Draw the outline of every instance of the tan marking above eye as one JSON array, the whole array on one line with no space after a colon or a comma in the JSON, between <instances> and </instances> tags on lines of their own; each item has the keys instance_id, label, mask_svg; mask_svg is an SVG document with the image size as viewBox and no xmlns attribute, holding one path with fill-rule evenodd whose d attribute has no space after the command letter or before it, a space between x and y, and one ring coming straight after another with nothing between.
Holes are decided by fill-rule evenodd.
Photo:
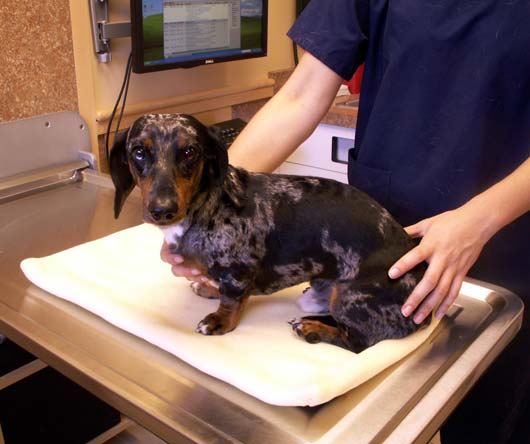
<instances>
[{"instance_id":1,"label":"tan marking above eye","mask_svg":"<svg viewBox=\"0 0 530 444\"><path fill-rule=\"evenodd\" d=\"M184 149L189 145L189 141L187 137L180 136L178 140L178 144L177 145L180 150Z\"/></svg>"}]
</instances>

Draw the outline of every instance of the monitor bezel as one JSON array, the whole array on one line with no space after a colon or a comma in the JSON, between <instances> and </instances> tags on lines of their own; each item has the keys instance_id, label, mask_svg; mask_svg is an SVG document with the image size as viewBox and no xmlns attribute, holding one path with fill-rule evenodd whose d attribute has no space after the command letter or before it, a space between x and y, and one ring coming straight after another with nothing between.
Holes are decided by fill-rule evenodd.
<instances>
[{"instance_id":1,"label":"monitor bezel","mask_svg":"<svg viewBox=\"0 0 530 444\"><path fill-rule=\"evenodd\" d=\"M142 0L131 0L130 10L131 12L131 35L132 57L132 70L136 73L144 73L183 68L191 68L199 66L213 65L230 61L241 60L263 57L267 57L268 45L268 0L263 0L262 31L262 51L258 52L246 53L216 57L202 58L194 60L174 62L165 64L146 65L144 60L143 45L143 29Z\"/></svg>"}]
</instances>

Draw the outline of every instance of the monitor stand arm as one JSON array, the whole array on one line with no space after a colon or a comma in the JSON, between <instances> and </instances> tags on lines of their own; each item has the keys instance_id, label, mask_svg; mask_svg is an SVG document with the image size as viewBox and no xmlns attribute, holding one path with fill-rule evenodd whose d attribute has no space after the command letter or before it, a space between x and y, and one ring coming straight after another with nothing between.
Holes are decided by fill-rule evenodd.
<instances>
[{"instance_id":1,"label":"monitor stand arm","mask_svg":"<svg viewBox=\"0 0 530 444\"><path fill-rule=\"evenodd\" d=\"M94 50L100 63L109 63L112 59L110 48L110 39L115 38L131 36L131 22L118 22L108 23L108 0L89 0L90 8L92 34L93 38Z\"/></svg>"}]
</instances>

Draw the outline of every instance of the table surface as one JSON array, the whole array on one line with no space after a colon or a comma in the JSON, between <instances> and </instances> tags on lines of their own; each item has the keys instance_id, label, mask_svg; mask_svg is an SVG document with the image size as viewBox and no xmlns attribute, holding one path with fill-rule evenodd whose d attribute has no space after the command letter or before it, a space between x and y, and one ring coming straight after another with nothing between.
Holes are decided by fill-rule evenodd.
<instances>
[{"instance_id":1,"label":"table surface","mask_svg":"<svg viewBox=\"0 0 530 444\"><path fill-rule=\"evenodd\" d=\"M113 218L113 191L109 178L86 171L70 180L18 198L0 199L0 331L45 362L81 385L166 441L172 443L345 443L355 436L355 443L398 443L427 442L477 379L519 330L522 317L522 303L515 295L503 289L479 282L466 284L451 311L426 343L409 356L361 386L321 406L310 408L273 406L262 402L223 382L206 375L160 349L115 327L81 308L47 293L31 284L20 271L19 261L27 257L42 257L141 223L139 197L134 193L125 206L118 221Z\"/></svg>"}]
</instances>

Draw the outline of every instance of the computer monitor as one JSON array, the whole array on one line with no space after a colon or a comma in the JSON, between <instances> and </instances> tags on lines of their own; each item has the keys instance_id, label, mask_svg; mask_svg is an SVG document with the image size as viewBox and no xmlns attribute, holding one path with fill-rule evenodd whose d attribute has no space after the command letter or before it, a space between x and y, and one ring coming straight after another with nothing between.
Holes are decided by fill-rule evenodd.
<instances>
[{"instance_id":1,"label":"computer monitor","mask_svg":"<svg viewBox=\"0 0 530 444\"><path fill-rule=\"evenodd\" d=\"M234 60L266 56L267 52L267 0L131 0L133 72L142 73L177 68L185 68Z\"/></svg>"}]
</instances>

